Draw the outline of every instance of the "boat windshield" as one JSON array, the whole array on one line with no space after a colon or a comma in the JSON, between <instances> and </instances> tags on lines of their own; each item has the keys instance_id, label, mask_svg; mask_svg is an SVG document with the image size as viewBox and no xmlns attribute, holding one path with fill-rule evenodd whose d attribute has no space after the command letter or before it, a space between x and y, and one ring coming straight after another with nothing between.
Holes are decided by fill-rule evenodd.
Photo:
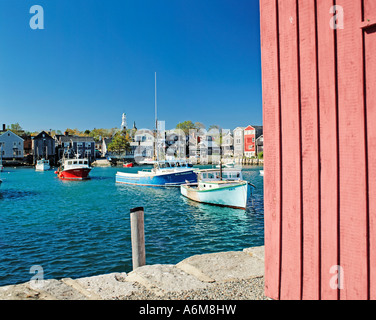
<instances>
[{"instance_id":1,"label":"boat windshield","mask_svg":"<svg viewBox=\"0 0 376 320\"><path fill-rule=\"evenodd\" d=\"M223 171L222 174L222 178L226 180L238 180L242 179L241 172L239 171ZM220 178L220 172L218 171L205 171L201 172L201 179L204 180L219 180Z\"/></svg>"}]
</instances>

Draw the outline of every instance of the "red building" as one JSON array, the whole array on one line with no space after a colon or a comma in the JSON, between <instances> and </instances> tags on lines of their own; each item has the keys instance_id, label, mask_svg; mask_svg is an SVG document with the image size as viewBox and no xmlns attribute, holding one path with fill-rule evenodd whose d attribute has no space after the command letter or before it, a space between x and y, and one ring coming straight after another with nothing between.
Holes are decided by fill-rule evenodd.
<instances>
[{"instance_id":1,"label":"red building","mask_svg":"<svg viewBox=\"0 0 376 320\"><path fill-rule=\"evenodd\" d=\"M365 299L376 299L376 61L376 0L261 0L261 33L265 154L264 170L265 264L265 294L274 299Z\"/></svg>"},{"instance_id":2,"label":"red building","mask_svg":"<svg viewBox=\"0 0 376 320\"><path fill-rule=\"evenodd\" d=\"M248 127L244 129L244 155L247 157L254 157L257 155L256 152L256 140L261 134L262 136L262 127L258 126L253 126L249 125Z\"/></svg>"}]
</instances>

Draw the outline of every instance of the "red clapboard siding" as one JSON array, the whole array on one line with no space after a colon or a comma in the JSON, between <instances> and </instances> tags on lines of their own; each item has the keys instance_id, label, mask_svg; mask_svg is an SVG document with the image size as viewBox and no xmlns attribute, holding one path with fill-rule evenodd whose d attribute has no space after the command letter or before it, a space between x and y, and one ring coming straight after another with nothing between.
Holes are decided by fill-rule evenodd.
<instances>
[{"instance_id":1,"label":"red clapboard siding","mask_svg":"<svg viewBox=\"0 0 376 320\"><path fill-rule=\"evenodd\" d=\"M368 20L370 20L369 22L374 24L375 22L376 24L376 1L374 0L365 0L363 1L364 11L364 21L368 22Z\"/></svg>"},{"instance_id":2,"label":"red clapboard siding","mask_svg":"<svg viewBox=\"0 0 376 320\"><path fill-rule=\"evenodd\" d=\"M264 188L265 208L265 294L274 299L376 299L376 71L376 0L260 0L261 10L261 44L262 48L265 168ZM344 12L344 29L332 29L330 22L334 20L330 10L335 5ZM342 268L343 288L338 286L336 265Z\"/></svg>"},{"instance_id":3,"label":"red clapboard siding","mask_svg":"<svg viewBox=\"0 0 376 320\"><path fill-rule=\"evenodd\" d=\"M265 0L261 2L261 26L262 32L261 36L262 66L263 106L264 128L264 139L270 142L264 147L264 154L268 155L264 161L265 172L264 177L264 182L268 187L264 194L264 205L265 233L264 237L265 245L265 258L268 262L265 266L265 294L274 299L279 299L280 273L280 256L281 192L280 180L281 176L280 139L280 126L279 75L279 64L277 11L276 0Z\"/></svg>"},{"instance_id":4,"label":"red clapboard siding","mask_svg":"<svg viewBox=\"0 0 376 320\"><path fill-rule=\"evenodd\" d=\"M282 224L282 243L281 288L280 299L301 299L301 287L299 283L301 278L301 184L300 180L301 174L300 143L300 112L299 89L298 25L297 12L297 5L295 0L278 0L279 12L280 46L281 110L281 114L282 144L283 148L282 157L282 216L281 220Z\"/></svg>"},{"instance_id":5,"label":"red clapboard siding","mask_svg":"<svg viewBox=\"0 0 376 320\"><path fill-rule=\"evenodd\" d=\"M375 124L376 116L376 60L375 56L376 44L376 26L364 29L365 70L366 92L366 105L367 127L368 166L369 208L369 262L370 272L369 276L370 286L370 300L376 300L376 183L375 179L376 175L376 128ZM376 24L376 0L364 0L364 15L363 20L368 24Z\"/></svg>"},{"instance_id":6,"label":"red clapboard siding","mask_svg":"<svg viewBox=\"0 0 376 320\"><path fill-rule=\"evenodd\" d=\"M376 116L376 61L375 57L376 47L376 26L365 30L365 55L366 77L366 100L367 124L368 160L368 168L369 204L369 244L370 256L369 260L370 272L370 300L376 300L376 179L376 128L375 124Z\"/></svg>"},{"instance_id":7,"label":"red clapboard siding","mask_svg":"<svg viewBox=\"0 0 376 320\"><path fill-rule=\"evenodd\" d=\"M319 243L319 175L319 149L318 126L317 72L316 18L315 16L316 10L314 1L299 1L299 26L300 48L300 73L301 101L302 155L302 202L303 219L302 223L303 229L303 278L302 299L316 300L319 299Z\"/></svg>"},{"instance_id":8,"label":"red clapboard siding","mask_svg":"<svg viewBox=\"0 0 376 320\"><path fill-rule=\"evenodd\" d=\"M332 266L338 265L338 230L337 226L338 216L338 178L337 131L336 68L335 37L334 30L329 27L328 18L329 9L333 4L333 0L317 0L317 26L318 48L319 82L320 146L321 179L320 188L320 233L321 240L320 244L321 294L321 299L328 300L338 300L338 290L332 288L329 284L334 274L330 273Z\"/></svg>"},{"instance_id":9,"label":"red clapboard siding","mask_svg":"<svg viewBox=\"0 0 376 320\"><path fill-rule=\"evenodd\" d=\"M362 21L362 6L361 1L347 0L337 0L337 5L343 6L344 14L344 29L337 30L338 64L338 104L339 146L340 160L339 164L340 182L340 265L343 270L344 287L340 292L341 299L367 299L368 282L367 275L367 207L366 163L364 110L363 59L362 30L358 27Z\"/></svg>"}]
</instances>

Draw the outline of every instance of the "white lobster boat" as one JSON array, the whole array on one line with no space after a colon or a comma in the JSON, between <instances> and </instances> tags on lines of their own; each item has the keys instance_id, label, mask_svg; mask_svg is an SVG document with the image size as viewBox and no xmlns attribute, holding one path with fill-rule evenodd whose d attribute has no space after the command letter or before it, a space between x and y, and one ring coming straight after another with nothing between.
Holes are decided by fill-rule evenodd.
<instances>
[{"instance_id":1,"label":"white lobster boat","mask_svg":"<svg viewBox=\"0 0 376 320\"><path fill-rule=\"evenodd\" d=\"M50 169L50 167L49 160L43 159L39 160L37 160L36 167L35 166L36 171L46 171Z\"/></svg>"},{"instance_id":2,"label":"white lobster boat","mask_svg":"<svg viewBox=\"0 0 376 320\"><path fill-rule=\"evenodd\" d=\"M198 183L194 184L185 184L181 186L181 194L186 197L194 201L202 203L245 210L246 209L248 200L252 193L254 186L248 182L243 180L241 170L237 169L224 169L221 176L220 170L216 169L209 169L205 170L201 170L198 174Z\"/></svg>"}]
</instances>

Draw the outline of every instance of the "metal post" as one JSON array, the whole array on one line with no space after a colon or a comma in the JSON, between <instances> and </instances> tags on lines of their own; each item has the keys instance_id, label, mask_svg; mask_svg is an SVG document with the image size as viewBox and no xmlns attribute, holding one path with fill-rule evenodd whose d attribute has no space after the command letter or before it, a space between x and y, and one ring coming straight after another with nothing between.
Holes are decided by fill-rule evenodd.
<instances>
[{"instance_id":1,"label":"metal post","mask_svg":"<svg viewBox=\"0 0 376 320\"><path fill-rule=\"evenodd\" d=\"M145 248L144 225L144 207L138 207L130 210L131 230L132 255L133 271L137 268L146 264L145 257Z\"/></svg>"}]
</instances>

